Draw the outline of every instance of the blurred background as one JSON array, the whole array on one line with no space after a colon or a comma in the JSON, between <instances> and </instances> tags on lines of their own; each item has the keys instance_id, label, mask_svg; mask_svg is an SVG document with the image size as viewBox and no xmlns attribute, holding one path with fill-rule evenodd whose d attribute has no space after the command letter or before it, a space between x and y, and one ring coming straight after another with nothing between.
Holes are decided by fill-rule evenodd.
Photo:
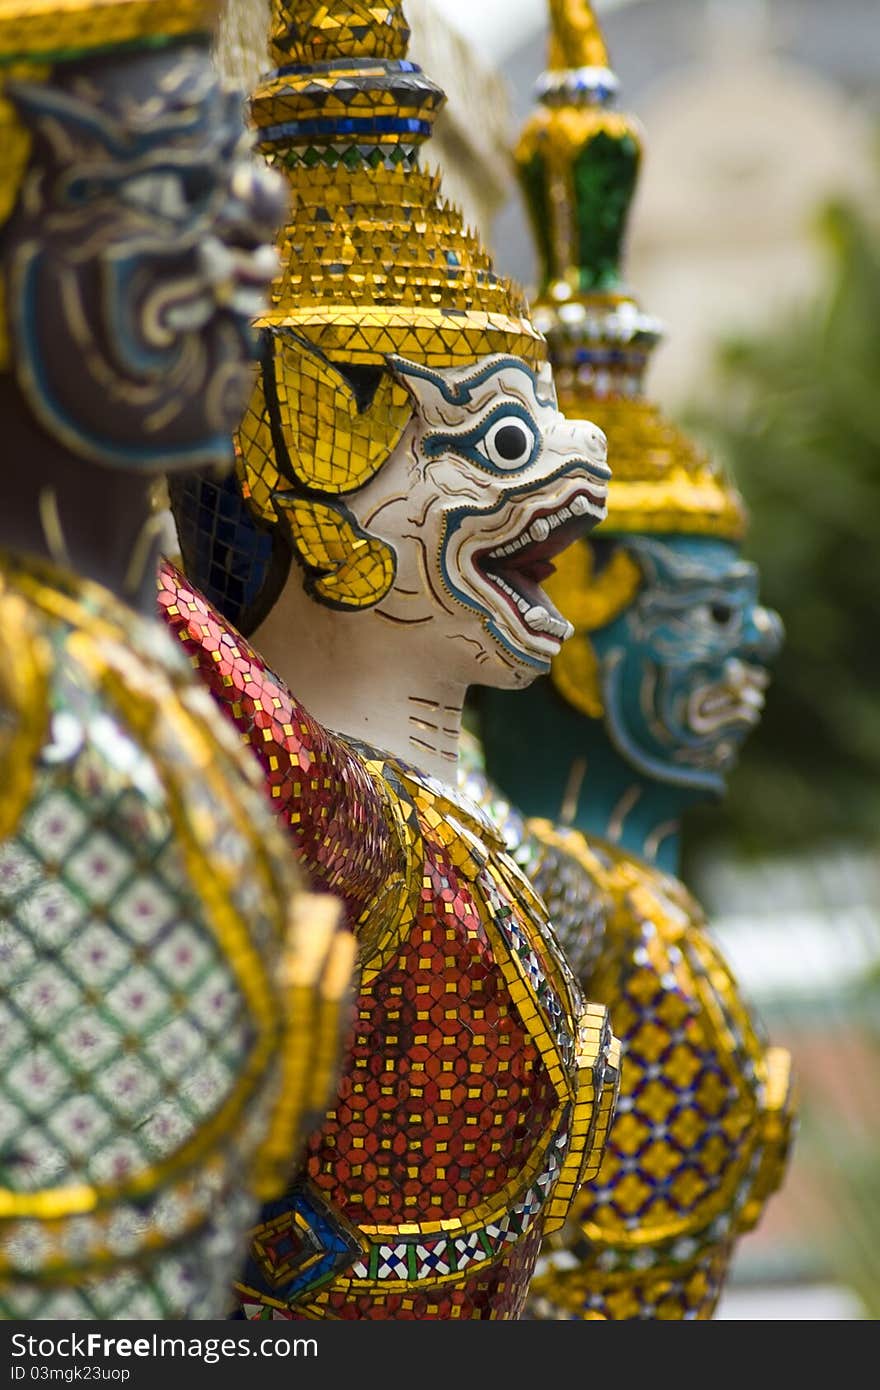
<instances>
[{"instance_id":1,"label":"blurred background","mask_svg":"<svg viewBox=\"0 0 880 1390\"><path fill-rule=\"evenodd\" d=\"M628 278L644 308L664 321L669 338L657 353L648 391L728 463L749 503L753 521L746 551L762 567L764 599L784 615L788 636L760 731L751 738L725 805L695 814L687 828L685 871L769 1035L793 1052L801 1088L801 1125L789 1178L755 1234L744 1241L719 1316L730 1319L876 1319L880 1314L880 429L880 7L877 0L601 0L596 6L622 88L619 102L645 126L646 157L631 226ZM546 58L546 0L409 0L414 55L451 95L435 149L457 198L493 248L499 266L531 288L536 265L507 156Z\"/></svg>"}]
</instances>

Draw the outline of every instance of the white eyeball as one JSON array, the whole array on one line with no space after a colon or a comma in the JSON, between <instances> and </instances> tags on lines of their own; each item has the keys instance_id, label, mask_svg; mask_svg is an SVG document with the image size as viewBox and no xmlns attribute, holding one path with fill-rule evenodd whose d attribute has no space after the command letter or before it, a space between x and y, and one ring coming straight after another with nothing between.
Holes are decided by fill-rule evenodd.
<instances>
[{"instance_id":1,"label":"white eyeball","mask_svg":"<svg viewBox=\"0 0 880 1390\"><path fill-rule=\"evenodd\" d=\"M478 446L480 450L494 466L500 469L516 469L527 465L533 456L537 441L535 431L518 415L503 416L494 422Z\"/></svg>"}]
</instances>

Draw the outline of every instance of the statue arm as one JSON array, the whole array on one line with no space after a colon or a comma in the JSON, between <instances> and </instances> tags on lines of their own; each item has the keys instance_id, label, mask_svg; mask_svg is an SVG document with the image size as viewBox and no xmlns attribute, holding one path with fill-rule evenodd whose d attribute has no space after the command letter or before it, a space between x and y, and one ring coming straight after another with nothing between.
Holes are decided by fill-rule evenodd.
<instances>
[{"instance_id":1,"label":"statue arm","mask_svg":"<svg viewBox=\"0 0 880 1390\"><path fill-rule=\"evenodd\" d=\"M383 778L372 771L366 759L315 720L268 669L247 642L171 564L164 562L159 571L159 605L161 614L222 709L261 764L277 816L293 840L297 856L314 889L334 893L344 901L351 924L374 927L378 903L387 903L389 888L405 870L409 847L400 808Z\"/></svg>"}]
</instances>

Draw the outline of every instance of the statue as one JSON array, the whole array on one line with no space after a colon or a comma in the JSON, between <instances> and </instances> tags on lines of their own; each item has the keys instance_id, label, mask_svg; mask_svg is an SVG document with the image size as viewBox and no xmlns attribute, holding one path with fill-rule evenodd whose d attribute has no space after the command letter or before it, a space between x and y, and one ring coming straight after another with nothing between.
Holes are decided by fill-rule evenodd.
<instances>
[{"instance_id":1,"label":"statue","mask_svg":"<svg viewBox=\"0 0 880 1390\"><path fill-rule=\"evenodd\" d=\"M210 60L211 0L0 0L0 408L4 437L0 529L0 1316L10 1319L222 1318L260 1201L282 1189L288 1161L327 1104L349 1006L354 938L339 926L337 906L306 894L252 764L154 615L159 522L150 490L165 471L233 462L230 432L246 401L253 373L251 319L277 264L270 240L283 213L280 180L252 159L236 96L220 91Z\"/></svg>"},{"instance_id":2,"label":"statue","mask_svg":"<svg viewBox=\"0 0 880 1390\"><path fill-rule=\"evenodd\" d=\"M597 1171L617 1085L617 1048L604 1010L584 1003L541 904L486 818L455 789L462 705L468 685L484 681L521 689L546 670L570 630L540 588L557 552L604 517L608 472L601 432L559 415L543 343L516 288L504 281L418 158L444 96L407 57L408 32L400 4L274 4L271 51L276 68L252 99L259 148L290 179L292 203L271 310L257 319L263 341L259 380L238 436L237 489L182 483L172 494L187 579L167 564L160 579L160 607L217 699L253 749L309 880L342 896L360 943L357 1014L338 1095L283 1200L266 1205L238 1291L242 1317L293 1319L514 1319L521 1314L542 1235L562 1224L581 1183Z\"/></svg>"},{"instance_id":3,"label":"statue","mask_svg":"<svg viewBox=\"0 0 880 1390\"><path fill-rule=\"evenodd\" d=\"M551 63L539 86L542 104L525 128L515 155L543 263L543 288L533 316L547 335L563 410L591 415L607 433L614 469L607 524L560 556L547 589L576 630L552 663L551 675L512 700L505 692L480 692L479 721L490 788L473 767L466 784L504 826L508 842L551 908L561 940L588 995L606 1004L623 1049L619 1110L599 1176L583 1193L569 1227L547 1240L529 1306L532 1318L711 1318L738 1235L754 1226L783 1175L791 1125L789 1055L766 1048L693 898L678 879L680 820L686 809L721 796L743 740L759 718L770 665L780 645L781 621L758 603L756 569L740 556L746 517L740 495L700 451L642 395L642 379L660 328L643 313L620 278L621 247L642 148L638 128L610 105L617 85L591 7L582 3L552 3ZM528 747L540 749L539 760L522 757Z\"/></svg>"}]
</instances>

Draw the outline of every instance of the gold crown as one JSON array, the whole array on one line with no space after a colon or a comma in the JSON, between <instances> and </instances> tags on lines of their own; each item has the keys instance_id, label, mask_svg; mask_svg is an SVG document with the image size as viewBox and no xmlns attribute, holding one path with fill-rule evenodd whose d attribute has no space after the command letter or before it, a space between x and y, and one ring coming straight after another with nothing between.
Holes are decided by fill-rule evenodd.
<instances>
[{"instance_id":1,"label":"gold crown","mask_svg":"<svg viewBox=\"0 0 880 1390\"><path fill-rule=\"evenodd\" d=\"M259 150L287 173L292 193L291 217L281 239L282 273L274 288L270 310L256 326L295 330L326 355L340 362L381 364L390 352L442 369L498 352L543 359L547 348L530 321L523 291L495 272L488 254L442 193L439 176L418 167L418 149L430 136L445 94L406 58L409 34L401 3L376 4L373 0L305 0L297 5L274 0L270 50L279 67L257 90L251 103Z\"/></svg>"},{"instance_id":2,"label":"gold crown","mask_svg":"<svg viewBox=\"0 0 880 1390\"><path fill-rule=\"evenodd\" d=\"M539 83L540 104L524 128L514 157L541 259L541 291L533 306L535 323L547 336L561 410L572 417L588 416L607 434L612 475L604 533L700 534L739 540L747 519L741 496L708 456L643 395L644 372L661 335L660 325L644 313L625 285L621 270L627 224L642 157L641 131L633 118L610 109L618 87L592 7L583 0L550 0L551 28L548 69ZM555 560L556 572L546 583L547 592L576 629L551 665L551 680L566 702L592 718L603 714L599 664L589 634L611 623L634 599L643 581L639 564L624 550L617 551L598 573L589 541L580 541Z\"/></svg>"},{"instance_id":3,"label":"gold crown","mask_svg":"<svg viewBox=\"0 0 880 1390\"><path fill-rule=\"evenodd\" d=\"M641 133L633 118L610 109L618 87L592 7L583 0L550 0L551 24L549 67L539 83L540 105L527 122L514 155L542 263L541 292L532 305L535 323L547 336L562 412L574 416L587 416L606 432L613 475L604 531L705 534L739 540L745 531L745 508L738 492L701 449L643 396L642 382L650 356L662 334L658 323L644 314L625 286L621 271L627 223L641 160Z\"/></svg>"},{"instance_id":4,"label":"gold crown","mask_svg":"<svg viewBox=\"0 0 880 1390\"><path fill-rule=\"evenodd\" d=\"M89 53L126 46L150 45L185 35L212 32L218 14L219 0L0 0L0 65L26 61L52 64L78 59Z\"/></svg>"},{"instance_id":5,"label":"gold crown","mask_svg":"<svg viewBox=\"0 0 880 1390\"><path fill-rule=\"evenodd\" d=\"M510 353L536 362L546 357L546 343L530 321L522 290L495 273L488 253L442 194L439 174L421 169L417 158L446 96L407 58L409 32L400 3L365 0L303 0L295 5L274 0L269 50L278 68L262 82L251 101L259 151L286 174L292 194L290 219L280 238L282 273L273 288L270 310L255 323L267 332L261 373L238 438L238 476L243 494L262 523L286 527L307 574L308 587L321 601L346 609L370 608L386 594L394 580L394 555L384 543L358 531L342 499L368 482L389 457L413 413L412 397L392 373L385 375L366 407L341 369L385 366L393 354L438 370L471 363L493 353Z\"/></svg>"},{"instance_id":6,"label":"gold crown","mask_svg":"<svg viewBox=\"0 0 880 1390\"><path fill-rule=\"evenodd\" d=\"M30 138L4 92L7 81L48 82L53 65L82 58L90 54L121 48L151 47L186 35L211 34L218 14L219 0L0 0L0 228L14 210L30 153ZM9 367L9 352L2 284L0 280L0 371Z\"/></svg>"}]
</instances>

